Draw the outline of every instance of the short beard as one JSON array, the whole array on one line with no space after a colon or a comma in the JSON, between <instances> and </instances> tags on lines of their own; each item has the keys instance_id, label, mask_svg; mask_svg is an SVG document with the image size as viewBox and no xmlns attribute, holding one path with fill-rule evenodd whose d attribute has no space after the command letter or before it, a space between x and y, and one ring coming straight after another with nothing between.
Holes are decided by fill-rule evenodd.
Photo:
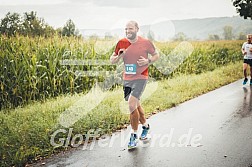
<instances>
[{"instance_id":1,"label":"short beard","mask_svg":"<svg viewBox=\"0 0 252 167\"><path fill-rule=\"evenodd\" d=\"M136 34L135 33L130 35L132 36L130 37L126 37L130 40L132 40L136 38Z\"/></svg>"}]
</instances>

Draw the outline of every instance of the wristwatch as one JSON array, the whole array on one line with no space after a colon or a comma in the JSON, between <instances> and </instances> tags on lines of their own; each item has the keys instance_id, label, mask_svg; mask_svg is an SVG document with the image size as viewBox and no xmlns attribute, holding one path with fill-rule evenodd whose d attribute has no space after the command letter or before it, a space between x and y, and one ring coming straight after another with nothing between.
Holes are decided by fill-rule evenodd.
<instances>
[{"instance_id":1,"label":"wristwatch","mask_svg":"<svg viewBox=\"0 0 252 167\"><path fill-rule=\"evenodd\" d=\"M149 65L151 62L152 62L150 58L148 58Z\"/></svg>"}]
</instances>

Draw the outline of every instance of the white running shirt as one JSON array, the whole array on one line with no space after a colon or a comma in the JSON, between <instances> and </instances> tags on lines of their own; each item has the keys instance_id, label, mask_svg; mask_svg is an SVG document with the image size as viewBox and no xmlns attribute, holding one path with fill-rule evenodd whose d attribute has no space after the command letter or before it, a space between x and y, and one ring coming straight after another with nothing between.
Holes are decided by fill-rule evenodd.
<instances>
[{"instance_id":1,"label":"white running shirt","mask_svg":"<svg viewBox=\"0 0 252 167\"><path fill-rule=\"evenodd\" d=\"M252 43L249 44L248 42L244 42L242 46L242 49L246 52L247 52L245 56L244 54L244 59L252 59L252 52L248 51L250 50L251 47L252 49Z\"/></svg>"}]
</instances>

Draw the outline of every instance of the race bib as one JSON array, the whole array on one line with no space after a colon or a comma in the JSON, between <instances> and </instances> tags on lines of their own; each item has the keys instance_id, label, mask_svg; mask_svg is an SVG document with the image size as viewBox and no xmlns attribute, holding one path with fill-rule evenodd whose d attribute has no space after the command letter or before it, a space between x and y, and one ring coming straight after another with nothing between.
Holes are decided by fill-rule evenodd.
<instances>
[{"instance_id":1,"label":"race bib","mask_svg":"<svg viewBox=\"0 0 252 167\"><path fill-rule=\"evenodd\" d=\"M136 64L125 64L125 74L136 74Z\"/></svg>"}]
</instances>

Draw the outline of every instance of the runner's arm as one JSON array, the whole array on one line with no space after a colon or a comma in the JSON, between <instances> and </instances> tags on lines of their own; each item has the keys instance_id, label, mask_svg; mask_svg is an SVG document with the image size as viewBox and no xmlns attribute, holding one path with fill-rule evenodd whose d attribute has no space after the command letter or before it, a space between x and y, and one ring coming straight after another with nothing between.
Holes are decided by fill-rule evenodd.
<instances>
[{"instance_id":1,"label":"runner's arm","mask_svg":"<svg viewBox=\"0 0 252 167\"><path fill-rule=\"evenodd\" d=\"M158 52L155 52L149 59L149 63L152 63L158 60L159 58L160 57Z\"/></svg>"},{"instance_id":2,"label":"runner's arm","mask_svg":"<svg viewBox=\"0 0 252 167\"><path fill-rule=\"evenodd\" d=\"M119 62L120 58L124 55L125 51L125 49L120 49L119 51L119 55L117 55L114 51L110 58L110 62L113 64L115 64Z\"/></svg>"},{"instance_id":3,"label":"runner's arm","mask_svg":"<svg viewBox=\"0 0 252 167\"><path fill-rule=\"evenodd\" d=\"M244 55L248 54L247 53L245 49L246 43L243 43L241 50L242 54Z\"/></svg>"},{"instance_id":4,"label":"runner's arm","mask_svg":"<svg viewBox=\"0 0 252 167\"><path fill-rule=\"evenodd\" d=\"M247 53L243 47L241 50L243 55L246 55Z\"/></svg>"}]
</instances>

